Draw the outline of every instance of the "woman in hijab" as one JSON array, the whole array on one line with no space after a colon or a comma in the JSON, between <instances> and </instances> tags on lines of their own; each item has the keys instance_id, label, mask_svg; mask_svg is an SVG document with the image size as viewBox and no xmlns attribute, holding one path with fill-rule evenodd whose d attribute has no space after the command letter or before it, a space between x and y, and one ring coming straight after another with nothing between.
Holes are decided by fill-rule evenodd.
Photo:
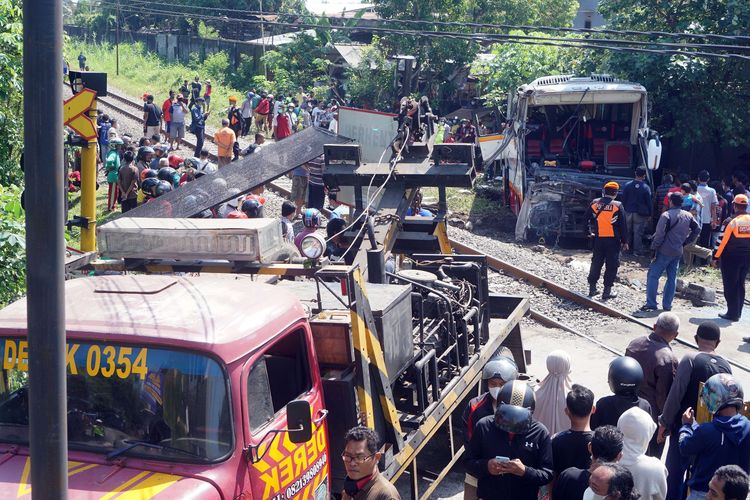
<instances>
[{"instance_id":1,"label":"woman in hijab","mask_svg":"<svg viewBox=\"0 0 750 500\"><path fill-rule=\"evenodd\" d=\"M564 350L558 350L550 353L547 357L546 362L548 374L536 389L536 408L534 414L536 420L545 425L551 436L570 427L570 421L565 413L567 393L571 390L572 384L570 376L570 357Z\"/></svg>"}]
</instances>

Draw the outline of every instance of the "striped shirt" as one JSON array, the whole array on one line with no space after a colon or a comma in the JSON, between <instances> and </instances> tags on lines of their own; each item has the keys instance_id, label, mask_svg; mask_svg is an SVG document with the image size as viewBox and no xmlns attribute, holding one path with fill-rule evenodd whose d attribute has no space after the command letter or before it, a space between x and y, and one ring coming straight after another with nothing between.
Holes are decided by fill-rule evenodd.
<instances>
[{"instance_id":1,"label":"striped shirt","mask_svg":"<svg viewBox=\"0 0 750 500\"><path fill-rule=\"evenodd\" d=\"M309 183L315 185L324 185L323 178L323 165L319 158L307 163L307 165L309 176Z\"/></svg>"}]
</instances>

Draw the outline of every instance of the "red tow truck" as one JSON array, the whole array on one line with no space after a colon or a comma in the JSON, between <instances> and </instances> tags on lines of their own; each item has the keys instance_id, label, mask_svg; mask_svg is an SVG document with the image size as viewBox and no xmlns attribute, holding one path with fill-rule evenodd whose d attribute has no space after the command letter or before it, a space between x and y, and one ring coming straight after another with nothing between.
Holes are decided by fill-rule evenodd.
<instances>
[{"instance_id":1,"label":"red tow truck","mask_svg":"<svg viewBox=\"0 0 750 500\"><path fill-rule=\"evenodd\" d=\"M254 277L228 275L188 276L131 274L77 278L66 283L67 381L70 498L326 498L340 490L342 437L346 429L361 422L375 427L386 437L388 450L381 467L392 481L404 472L416 473L417 454L439 434L451 437L440 480L461 455L460 437L455 439L450 421L462 408L462 400L475 393L483 364L503 345L509 345L522 363L519 321L529 308L526 298L481 294L486 268L480 257L430 256L428 266L440 265L449 278L438 285L428 268L401 272L401 284L368 284L369 300L357 267L334 265L315 267L258 263ZM30 497L29 477L26 306L24 298L0 311L0 343L4 352L0 384L0 495L5 498ZM480 277L472 286L482 299L471 307L450 313L452 287L468 283L469 272ZM262 271L282 274L281 267L292 273L310 277L303 281L280 280L274 285L257 282ZM107 261L110 269L122 261Z\"/></svg>"}]
</instances>

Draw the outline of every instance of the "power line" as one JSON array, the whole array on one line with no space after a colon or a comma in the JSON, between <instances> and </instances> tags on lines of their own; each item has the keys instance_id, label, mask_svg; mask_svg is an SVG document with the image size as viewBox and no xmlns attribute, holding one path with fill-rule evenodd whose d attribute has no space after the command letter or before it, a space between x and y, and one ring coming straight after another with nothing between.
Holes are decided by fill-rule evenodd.
<instances>
[{"instance_id":1,"label":"power line","mask_svg":"<svg viewBox=\"0 0 750 500\"><path fill-rule=\"evenodd\" d=\"M658 49L649 49L645 48L614 46L603 40L593 39L548 39L540 37L524 37L517 35L509 35L478 33L468 33L437 31L420 31L375 27L339 26L323 26L305 23L287 23L271 21L246 19L229 19L225 17L195 14L189 16L196 19L223 22L234 22L275 26L314 29L355 31L403 35L432 38L449 38L479 43L496 43L538 45L571 48L585 48L597 50L609 50L617 52L631 52L650 53L660 55L678 55L686 57L700 57L743 60L750 61L750 56L732 53L727 54L690 50ZM164 10L129 5L127 10L132 13L159 15L182 18L186 14ZM101 5L115 5L107 2L101 2Z\"/></svg>"},{"instance_id":2,"label":"power line","mask_svg":"<svg viewBox=\"0 0 750 500\"><path fill-rule=\"evenodd\" d=\"M637 36L729 40L750 42L750 36L740 35L724 35L709 33L683 33L656 31L621 30L602 28L593 29L585 28L541 26L459 22L428 20L388 19L369 19L370 23L380 23L395 22L410 25L451 26L461 28L476 28L510 30L562 32L578 33L590 35L607 34ZM176 3L152 2L145 0L132 0L132 3L148 5L159 5L172 8L177 7L193 10L197 9L205 11L235 13L239 13L257 16L288 16L294 18L312 18L348 22L355 18L314 14L296 14L276 12L264 12L249 10L218 7L195 6Z\"/></svg>"}]
</instances>

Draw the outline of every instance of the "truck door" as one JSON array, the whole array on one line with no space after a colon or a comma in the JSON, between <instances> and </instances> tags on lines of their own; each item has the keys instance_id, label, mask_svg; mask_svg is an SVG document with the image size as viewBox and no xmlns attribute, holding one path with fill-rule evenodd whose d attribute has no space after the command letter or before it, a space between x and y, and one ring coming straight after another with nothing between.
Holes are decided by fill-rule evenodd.
<instances>
[{"instance_id":1,"label":"truck door","mask_svg":"<svg viewBox=\"0 0 750 500\"><path fill-rule=\"evenodd\" d=\"M329 477L327 434L321 382L313 347L310 329L306 322L294 326L272 343L262 349L245 364L242 375L245 442L254 449L255 458L247 463L254 499L287 499L295 497L317 499L328 498ZM313 426L312 438L306 443L296 444L291 441L288 433L279 431L287 428L286 404L299 399L308 401L312 410Z\"/></svg>"}]
</instances>

